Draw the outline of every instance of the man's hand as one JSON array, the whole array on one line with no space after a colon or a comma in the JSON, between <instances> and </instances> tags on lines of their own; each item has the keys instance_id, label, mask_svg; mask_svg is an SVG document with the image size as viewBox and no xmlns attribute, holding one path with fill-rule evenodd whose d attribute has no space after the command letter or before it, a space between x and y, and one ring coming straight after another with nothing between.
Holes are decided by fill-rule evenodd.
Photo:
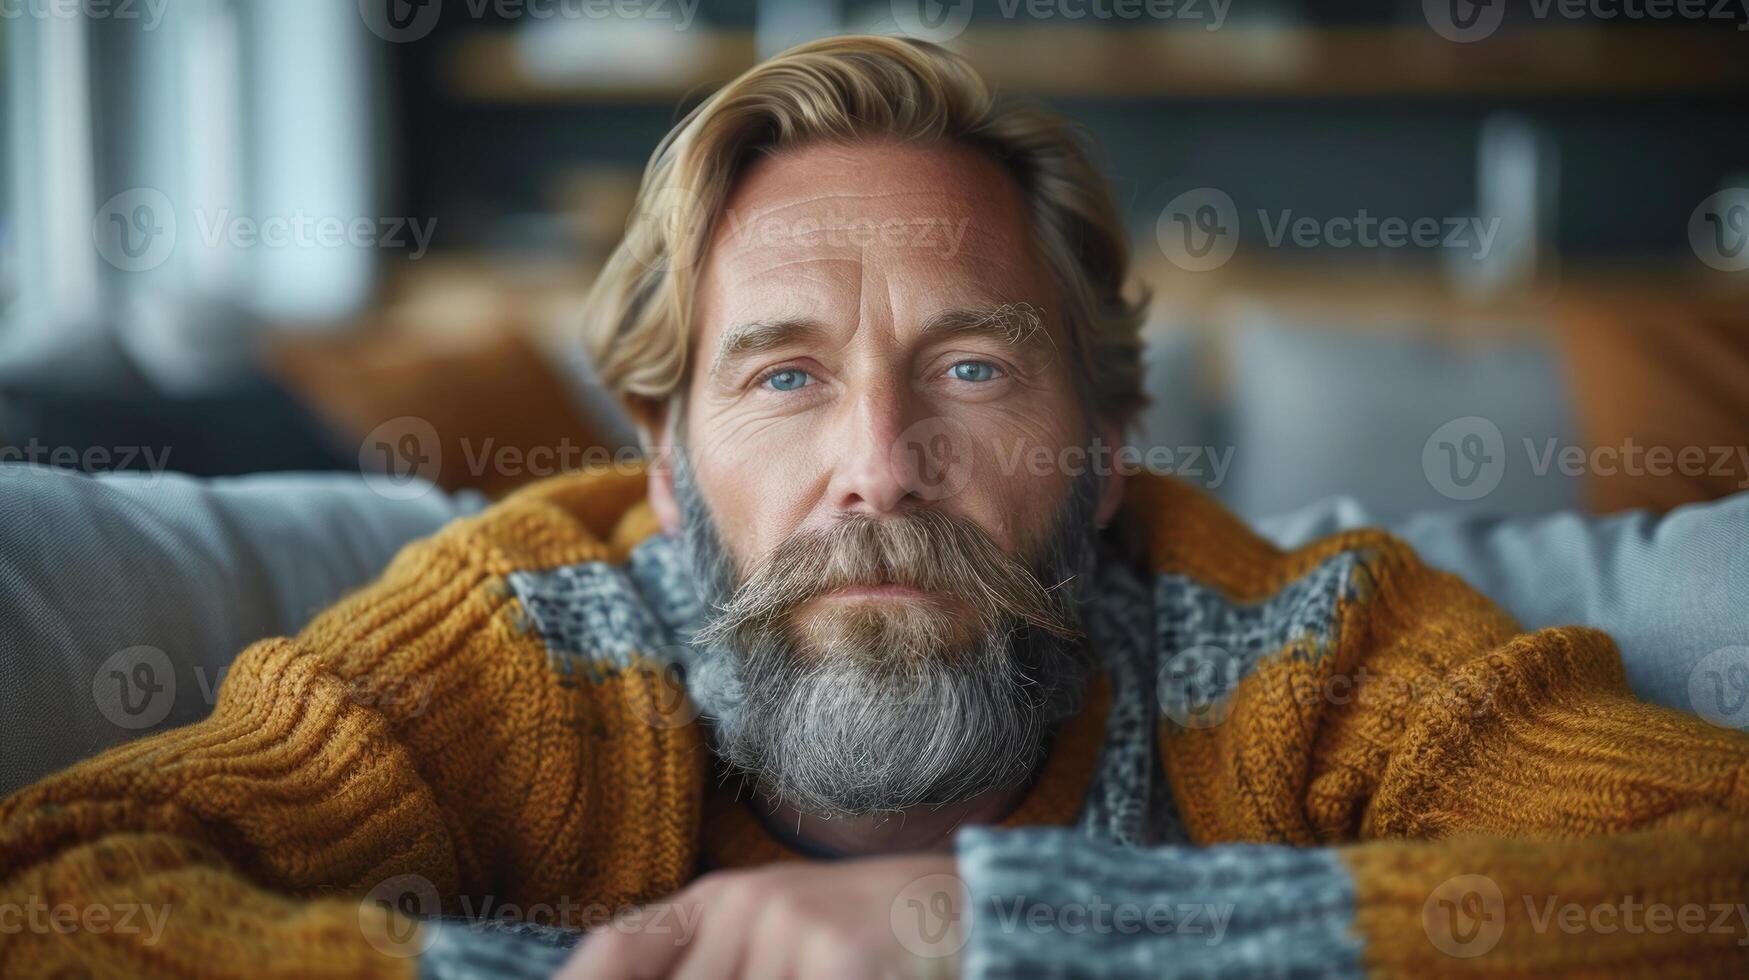
<instances>
[{"instance_id":1,"label":"man's hand","mask_svg":"<svg viewBox=\"0 0 1749 980\"><path fill-rule=\"evenodd\" d=\"M892 978L946 980L959 976L959 951L965 943L963 890L952 856L934 854L859 860L828 864L787 864L706 875L674 895L591 932L558 975L561 980L631 980L741 978L756 980L826 977L872 980Z\"/></svg>"}]
</instances>

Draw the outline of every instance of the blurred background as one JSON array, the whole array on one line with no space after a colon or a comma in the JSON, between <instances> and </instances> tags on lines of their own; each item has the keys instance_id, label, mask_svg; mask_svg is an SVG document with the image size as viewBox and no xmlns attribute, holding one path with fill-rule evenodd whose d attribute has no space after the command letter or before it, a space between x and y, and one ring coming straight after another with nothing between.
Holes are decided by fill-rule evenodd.
<instances>
[{"instance_id":1,"label":"blurred background","mask_svg":"<svg viewBox=\"0 0 1749 980\"><path fill-rule=\"evenodd\" d=\"M625 225L643 162L668 127L720 83L794 42L843 31L906 32L964 52L1004 95L1052 105L1090 128L1133 235L1137 272L1156 292L1148 329L1151 406L1135 435L1150 464L1206 486L1254 518L1333 494L1351 494L1382 517L1456 506L1512 514L1675 506L1749 487L1749 12L1739 0L1598 0L1517 4L1463 0L840 0L0 0L0 459L94 470L159 468L203 475L293 470L379 470L494 496L636 442L576 350L583 292Z\"/></svg>"}]
</instances>

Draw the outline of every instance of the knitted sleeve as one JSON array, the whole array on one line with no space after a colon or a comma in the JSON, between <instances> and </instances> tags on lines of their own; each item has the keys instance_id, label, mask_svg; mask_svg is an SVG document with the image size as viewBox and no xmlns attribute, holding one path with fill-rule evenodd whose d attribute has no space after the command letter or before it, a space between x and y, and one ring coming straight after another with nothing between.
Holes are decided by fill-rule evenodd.
<instances>
[{"instance_id":1,"label":"knitted sleeve","mask_svg":"<svg viewBox=\"0 0 1749 980\"><path fill-rule=\"evenodd\" d=\"M973 900L965 967L970 976L1100 975L1603 975L1720 976L1749 974L1749 737L1633 698L1612 641L1595 630L1562 627L1520 636L1511 620L1457 579L1427 569L1402 545L1382 534L1358 531L1296 552L1214 567L1162 570L1165 709L1159 751L1191 845L1132 851L1090 842L1068 829L961 832L958 861ZM1204 631L1194 638L1206 690L1184 701L1171 697L1186 622ZM1264 648L1226 658L1206 652L1222 632ZM1179 591L1191 606L1172 611Z\"/></svg>"},{"instance_id":2,"label":"knitted sleeve","mask_svg":"<svg viewBox=\"0 0 1749 980\"><path fill-rule=\"evenodd\" d=\"M655 703L654 680L630 672L615 683L581 684L549 666L545 649L504 581L511 571L613 557L607 533L589 524L589 508L622 509L639 492L635 480L590 486L564 479L529 491L403 550L380 580L325 612L297 637L257 642L236 659L205 721L127 744L29 786L0 803L0 976L267 977L409 977L437 931L418 926L422 916L465 913L483 902L529 905L564 893L590 897L609 909L670 891L680 884L690 857L678 843L696 835L696 792L679 770L696 735L684 728L619 723ZM647 777L631 784L608 774L641 766Z\"/></svg>"}]
</instances>

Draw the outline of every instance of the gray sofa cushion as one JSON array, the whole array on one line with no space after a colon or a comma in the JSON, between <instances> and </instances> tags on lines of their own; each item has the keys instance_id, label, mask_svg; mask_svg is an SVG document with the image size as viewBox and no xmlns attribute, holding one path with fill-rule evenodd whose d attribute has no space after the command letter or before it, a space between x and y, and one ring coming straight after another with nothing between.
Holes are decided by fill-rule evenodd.
<instances>
[{"instance_id":1,"label":"gray sofa cushion","mask_svg":"<svg viewBox=\"0 0 1749 980\"><path fill-rule=\"evenodd\" d=\"M434 490L410 500L387 500L355 475L297 474L202 480L174 474L108 474L94 477L44 467L0 463L0 705L7 738L0 740L0 796L45 774L145 732L198 720L207 713L227 665L241 649L259 638L295 632L317 611L376 575L402 545L483 504L476 496L451 497Z\"/></svg>"},{"instance_id":2,"label":"gray sofa cushion","mask_svg":"<svg viewBox=\"0 0 1749 980\"><path fill-rule=\"evenodd\" d=\"M1232 339L1232 414L1228 435L1235 450L1231 482L1221 493L1242 514L1255 520L1336 494L1352 494L1383 520L1428 510L1462 509L1516 516L1547 513L1580 506L1580 481L1557 467L1541 467L1549 448L1579 444L1557 353L1546 340L1472 344L1432 339L1413 328L1344 326L1318 320L1291 322L1263 313L1241 320ZM1484 443L1496 479L1464 489L1451 484L1439 443L1461 440L1473 431ZM1465 459L1463 477L1472 475Z\"/></svg>"},{"instance_id":3,"label":"gray sofa cushion","mask_svg":"<svg viewBox=\"0 0 1749 980\"><path fill-rule=\"evenodd\" d=\"M1749 491L1715 502L1685 506L1661 516L1635 511L1600 518L1565 512L1541 517L1503 518L1446 510L1386 522L1351 498L1334 498L1259 523L1259 530L1282 546L1291 546L1347 528L1384 525L1412 545L1429 564L1455 573L1502 605L1529 628L1578 623L1604 629L1618 641L1630 686L1644 699L1698 714L1718 723L1749 730L1749 644L1749 495Z\"/></svg>"}]
</instances>

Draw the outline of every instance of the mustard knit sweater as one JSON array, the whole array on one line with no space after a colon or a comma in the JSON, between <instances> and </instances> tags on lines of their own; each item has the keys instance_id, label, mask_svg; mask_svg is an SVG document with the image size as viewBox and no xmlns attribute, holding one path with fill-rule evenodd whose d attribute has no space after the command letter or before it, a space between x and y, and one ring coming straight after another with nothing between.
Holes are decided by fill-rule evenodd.
<instances>
[{"instance_id":1,"label":"mustard knit sweater","mask_svg":"<svg viewBox=\"0 0 1749 980\"><path fill-rule=\"evenodd\" d=\"M962 829L955 846L976 914L962 969L979 976L1241 974L1749 976L1749 737L1633 698L1610 638L1576 626L1525 634L1491 603L1380 532L1349 532L1287 554L1268 545L1202 493L1167 479L1136 479L1127 492L1124 521L1148 554L1145 570L1102 569L1089 637L1103 664L1083 713L1063 726L1031 794L1000 826ZM550 479L406 549L379 580L326 611L296 637L260 641L238 656L206 721L130 743L39 782L0 802L0 976L263 977L460 975L468 962L539 975L556 963L554 940L482 933L452 918L496 907L618 909L658 899L708 868L796 858L714 779L707 733L670 686L697 603L644 502L641 475L599 473ZM1088 909L1134 906L1154 915L1137 928L1089 927Z\"/></svg>"}]
</instances>

